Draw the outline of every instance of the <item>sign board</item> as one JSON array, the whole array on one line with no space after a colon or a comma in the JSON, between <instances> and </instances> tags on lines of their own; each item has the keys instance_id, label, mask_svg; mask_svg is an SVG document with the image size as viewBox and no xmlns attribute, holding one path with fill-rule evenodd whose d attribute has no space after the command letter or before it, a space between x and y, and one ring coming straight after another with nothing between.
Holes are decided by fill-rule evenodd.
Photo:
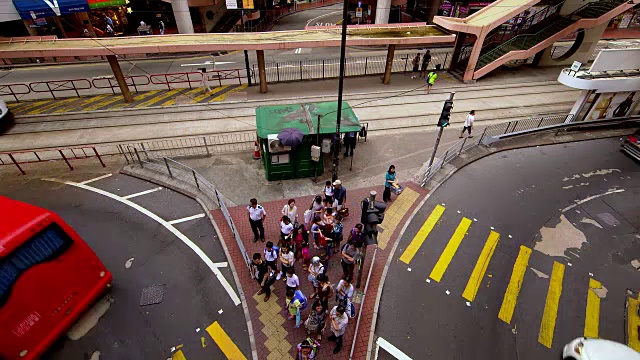
<instances>
[{"instance_id":1,"label":"sign board","mask_svg":"<svg viewBox=\"0 0 640 360\"><path fill-rule=\"evenodd\" d=\"M242 3L243 9L254 9L254 1L252 0L242 0Z\"/></svg>"},{"instance_id":2,"label":"sign board","mask_svg":"<svg viewBox=\"0 0 640 360\"><path fill-rule=\"evenodd\" d=\"M357 7L360 8L362 7L362 1L359 0L358 3Z\"/></svg>"},{"instance_id":3,"label":"sign board","mask_svg":"<svg viewBox=\"0 0 640 360\"><path fill-rule=\"evenodd\" d=\"M248 9L254 9L254 1L252 0L227 0L225 1L227 10Z\"/></svg>"},{"instance_id":4,"label":"sign board","mask_svg":"<svg viewBox=\"0 0 640 360\"><path fill-rule=\"evenodd\" d=\"M356 10L356 17L358 18L362 18L362 8L358 7Z\"/></svg>"},{"instance_id":5,"label":"sign board","mask_svg":"<svg viewBox=\"0 0 640 360\"><path fill-rule=\"evenodd\" d=\"M226 7L228 10L237 9L238 9L238 5L237 0L226 0Z\"/></svg>"},{"instance_id":6,"label":"sign board","mask_svg":"<svg viewBox=\"0 0 640 360\"><path fill-rule=\"evenodd\" d=\"M589 71L592 72L617 71L624 70L633 70L640 69L640 49L634 48L628 49L606 49L601 51L596 58Z\"/></svg>"},{"instance_id":7,"label":"sign board","mask_svg":"<svg viewBox=\"0 0 640 360\"><path fill-rule=\"evenodd\" d=\"M571 71L578 72L580 69L582 65L583 64L577 61L574 61L571 67Z\"/></svg>"}]
</instances>

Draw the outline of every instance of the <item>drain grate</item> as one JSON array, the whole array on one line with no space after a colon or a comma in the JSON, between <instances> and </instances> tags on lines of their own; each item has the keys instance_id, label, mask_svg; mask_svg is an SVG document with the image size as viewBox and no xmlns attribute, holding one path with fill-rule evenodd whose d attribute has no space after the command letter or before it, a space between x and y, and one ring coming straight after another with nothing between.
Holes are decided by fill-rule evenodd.
<instances>
[{"instance_id":1,"label":"drain grate","mask_svg":"<svg viewBox=\"0 0 640 360\"><path fill-rule=\"evenodd\" d=\"M142 289L142 292L140 300L140 306L143 306L157 304L162 302L165 289L165 284L155 284L157 285L152 285Z\"/></svg>"}]
</instances>

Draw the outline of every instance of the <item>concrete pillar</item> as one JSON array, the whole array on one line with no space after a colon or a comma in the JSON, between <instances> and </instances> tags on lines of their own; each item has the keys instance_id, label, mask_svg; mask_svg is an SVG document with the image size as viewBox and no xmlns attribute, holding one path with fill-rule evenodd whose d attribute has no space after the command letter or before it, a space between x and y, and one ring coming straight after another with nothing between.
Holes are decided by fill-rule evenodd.
<instances>
[{"instance_id":1,"label":"concrete pillar","mask_svg":"<svg viewBox=\"0 0 640 360\"><path fill-rule=\"evenodd\" d=\"M32 20L29 20L23 19L23 22L30 36L39 36L39 34L37 28L31 27L33 24Z\"/></svg>"},{"instance_id":2,"label":"concrete pillar","mask_svg":"<svg viewBox=\"0 0 640 360\"><path fill-rule=\"evenodd\" d=\"M390 45L388 46L388 50L383 81L383 85L387 85L390 83L390 79L391 75L394 56L395 49L395 45Z\"/></svg>"},{"instance_id":3,"label":"concrete pillar","mask_svg":"<svg viewBox=\"0 0 640 360\"><path fill-rule=\"evenodd\" d=\"M77 13L77 15L81 23L86 27L89 32L90 36L95 38L96 36L94 29L90 20L87 12L79 12L81 13Z\"/></svg>"},{"instance_id":4,"label":"concrete pillar","mask_svg":"<svg viewBox=\"0 0 640 360\"><path fill-rule=\"evenodd\" d=\"M264 50L258 50L256 51L257 57L259 74L260 86L260 93L267 93L267 85L266 74L265 65L264 54Z\"/></svg>"},{"instance_id":5,"label":"concrete pillar","mask_svg":"<svg viewBox=\"0 0 640 360\"><path fill-rule=\"evenodd\" d=\"M179 34L193 34L194 30L193 25L189 11L188 0L171 0L171 3Z\"/></svg>"},{"instance_id":6,"label":"concrete pillar","mask_svg":"<svg viewBox=\"0 0 640 360\"><path fill-rule=\"evenodd\" d=\"M437 17L438 12L441 2L440 0L432 0L429 2L430 6L427 20L427 24L433 24L433 20L436 15Z\"/></svg>"},{"instance_id":7,"label":"concrete pillar","mask_svg":"<svg viewBox=\"0 0 640 360\"><path fill-rule=\"evenodd\" d=\"M587 102L590 97L596 90L582 90L579 96L570 112L573 116L565 121L565 123L580 121L577 117L584 108Z\"/></svg>"},{"instance_id":8,"label":"concrete pillar","mask_svg":"<svg viewBox=\"0 0 640 360\"><path fill-rule=\"evenodd\" d=\"M391 0L377 0L376 11L375 24L387 24L389 21L391 6Z\"/></svg>"},{"instance_id":9,"label":"concrete pillar","mask_svg":"<svg viewBox=\"0 0 640 360\"><path fill-rule=\"evenodd\" d=\"M461 49L465 42L467 34L465 33L460 32L456 33L456 39L454 44L454 48L451 59L450 64L450 68L453 69L458 65Z\"/></svg>"},{"instance_id":10,"label":"concrete pillar","mask_svg":"<svg viewBox=\"0 0 640 360\"><path fill-rule=\"evenodd\" d=\"M472 50L470 54L468 63L463 77L463 81L467 82L468 81L472 81L475 70L476 65L481 53L482 47L487 33L482 32L477 38L473 46Z\"/></svg>"},{"instance_id":11,"label":"concrete pillar","mask_svg":"<svg viewBox=\"0 0 640 360\"><path fill-rule=\"evenodd\" d=\"M107 59L110 65L116 79L120 88L122 94L126 102L132 102L133 100L125 79L121 69L119 65L117 57L114 55L106 55Z\"/></svg>"}]
</instances>

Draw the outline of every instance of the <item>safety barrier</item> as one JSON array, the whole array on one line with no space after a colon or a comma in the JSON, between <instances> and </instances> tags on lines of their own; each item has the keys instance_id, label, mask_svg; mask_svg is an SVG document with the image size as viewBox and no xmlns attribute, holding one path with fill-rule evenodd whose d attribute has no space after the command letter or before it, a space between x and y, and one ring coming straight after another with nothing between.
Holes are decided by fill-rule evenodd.
<instances>
[{"instance_id":1,"label":"safety barrier","mask_svg":"<svg viewBox=\"0 0 640 360\"><path fill-rule=\"evenodd\" d=\"M114 76L108 76L106 77L100 77L92 79L91 83L94 88L99 89L110 88L114 96L116 93L115 88L119 88L117 81ZM133 86L134 92L138 93L138 86L144 86L150 84L150 79L145 75L134 75L125 77L125 81L130 88Z\"/></svg>"},{"instance_id":2,"label":"safety barrier","mask_svg":"<svg viewBox=\"0 0 640 360\"><path fill-rule=\"evenodd\" d=\"M203 73L199 72L181 72L179 73L155 74L149 76L150 82L156 85L166 85L169 90L172 90L172 85L188 83L189 88L193 88L193 83L203 84ZM242 75L246 70L244 69L226 69L224 70L216 70L210 71L204 74L207 82L212 81L217 81L220 87L222 84L222 80L238 80L239 84L242 84L242 79L247 77Z\"/></svg>"},{"instance_id":3,"label":"safety barrier","mask_svg":"<svg viewBox=\"0 0 640 360\"><path fill-rule=\"evenodd\" d=\"M17 95L23 95L27 94L31 92L31 90L29 86L25 84L5 84L0 86L0 96L7 95L13 96L17 103L19 99Z\"/></svg>"},{"instance_id":4,"label":"safety barrier","mask_svg":"<svg viewBox=\"0 0 640 360\"><path fill-rule=\"evenodd\" d=\"M12 165L16 166L23 176L27 174L20 165L24 164L44 162L55 161L65 161L70 170L75 170L69 161L74 160L93 158L96 157L103 167L106 167L101 156L95 146L89 147L65 148L56 149L34 150L24 151L8 152L0 153L0 165Z\"/></svg>"},{"instance_id":5,"label":"safety barrier","mask_svg":"<svg viewBox=\"0 0 640 360\"><path fill-rule=\"evenodd\" d=\"M79 98L80 96L79 90L88 90L92 88L91 82L87 79L71 79L69 80L43 81L37 82L33 82L28 85L32 93L33 92L40 93L44 93L48 92L52 95L53 99L57 99L54 92L70 91L74 91Z\"/></svg>"}]
</instances>

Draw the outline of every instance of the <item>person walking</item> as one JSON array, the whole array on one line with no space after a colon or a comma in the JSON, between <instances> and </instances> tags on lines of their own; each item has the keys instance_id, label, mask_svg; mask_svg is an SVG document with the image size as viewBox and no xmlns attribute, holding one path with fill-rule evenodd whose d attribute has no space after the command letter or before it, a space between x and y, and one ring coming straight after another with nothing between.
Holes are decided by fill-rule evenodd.
<instances>
[{"instance_id":1,"label":"person walking","mask_svg":"<svg viewBox=\"0 0 640 360\"><path fill-rule=\"evenodd\" d=\"M464 126L460 135L459 138L463 138L464 132L468 130L468 137L470 138L474 137L471 134L473 123L475 120L475 110L471 110L467 117L465 121Z\"/></svg>"},{"instance_id":2,"label":"person walking","mask_svg":"<svg viewBox=\"0 0 640 360\"><path fill-rule=\"evenodd\" d=\"M336 211L339 211L346 207L347 199L347 192L346 188L342 185L341 181L338 179L333 182L334 190L334 197L337 201L337 207Z\"/></svg>"},{"instance_id":3,"label":"person walking","mask_svg":"<svg viewBox=\"0 0 640 360\"><path fill-rule=\"evenodd\" d=\"M336 346L333 351L333 354L336 354L341 351L343 342L343 336L345 332L348 322L348 317L345 313L345 306L339 305L334 307L331 311L329 316L331 325L331 329L332 333L328 338L329 341L336 341Z\"/></svg>"},{"instance_id":4,"label":"person walking","mask_svg":"<svg viewBox=\"0 0 640 360\"><path fill-rule=\"evenodd\" d=\"M106 27L105 32L106 30L107 36L114 36L114 31L111 25L109 24L107 24Z\"/></svg>"},{"instance_id":5,"label":"person walking","mask_svg":"<svg viewBox=\"0 0 640 360\"><path fill-rule=\"evenodd\" d=\"M435 71L430 71L425 79L427 87L427 94L430 94L430 91L436 80L438 76L436 72Z\"/></svg>"},{"instance_id":6,"label":"person walking","mask_svg":"<svg viewBox=\"0 0 640 360\"><path fill-rule=\"evenodd\" d=\"M160 35L164 35L165 33L165 25L163 21L161 19L159 22L159 29Z\"/></svg>"},{"instance_id":7,"label":"person walking","mask_svg":"<svg viewBox=\"0 0 640 360\"><path fill-rule=\"evenodd\" d=\"M423 58L421 68L420 77L425 77L427 73L427 69L431 60L430 50L427 50Z\"/></svg>"},{"instance_id":8,"label":"person walking","mask_svg":"<svg viewBox=\"0 0 640 360\"><path fill-rule=\"evenodd\" d=\"M353 278L353 274L355 266L356 261L359 253L358 249L354 246L353 241L348 241L342 250L341 255L341 262L343 270L343 278Z\"/></svg>"},{"instance_id":9,"label":"person walking","mask_svg":"<svg viewBox=\"0 0 640 360\"><path fill-rule=\"evenodd\" d=\"M412 72L411 79L415 79L419 74L420 59L420 55L418 52L414 58L412 62L412 68L413 66Z\"/></svg>"},{"instance_id":10,"label":"person walking","mask_svg":"<svg viewBox=\"0 0 640 360\"><path fill-rule=\"evenodd\" d=\"M358 134L355 132L348 132L344 134L344 139L345 151L344 156L345 158L353 155L354 150L356 146L357 140L356 135Z\"/></svg>"},{"instance_id":11,"label":"person walking","mask_svg":"<svg viewBox=\"0 0 640 360\"><path fill-rule=\"evenodd\" d=\"M385 175L385 188L383 194L383 200L386 204L391 198L391 187L396 181L395 165L391 165Z\"/></svg>"},{"instance_id":12,"label":"person walking","mask_svg":"<svg viewBox=\"0 0 640 360\"><path fill-rule=\"evenodd\" d=\"M254 235L253 243L258 242L258 238L263 242L265 241L264 230L263 222L266 217L266 212L264 208L258 204L256 198L250 199L250 204L247 209L249 215L249 219L252 231Z\"/></svg>"}]
</instances>

